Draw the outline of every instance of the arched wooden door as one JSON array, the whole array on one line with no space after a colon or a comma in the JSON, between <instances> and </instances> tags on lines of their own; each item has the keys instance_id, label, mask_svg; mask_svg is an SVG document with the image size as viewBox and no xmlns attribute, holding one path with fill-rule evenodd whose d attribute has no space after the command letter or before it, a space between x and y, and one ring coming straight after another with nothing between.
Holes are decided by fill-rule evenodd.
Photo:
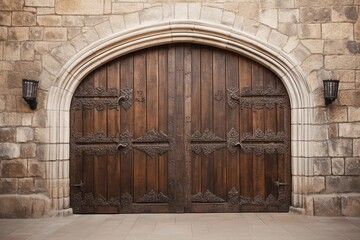
<instances>
[{"instance_id":1,"label":"arched wooden door","mask_svg":"<svg viewBox=\"0 0 360 240\"><path fill-rule=\"evenodd\" d=\"M172 44L141 50L116 59L95 70L85 78L75 92L71 106L71 141L70 172L71 206L75 213L123 213L146 212L238 212L289 211L291 189L290 156L290 114L289 99L285 89L279 78L265 67L245 57L225 50L193 44Z\"/></svg>"}]
</instances>

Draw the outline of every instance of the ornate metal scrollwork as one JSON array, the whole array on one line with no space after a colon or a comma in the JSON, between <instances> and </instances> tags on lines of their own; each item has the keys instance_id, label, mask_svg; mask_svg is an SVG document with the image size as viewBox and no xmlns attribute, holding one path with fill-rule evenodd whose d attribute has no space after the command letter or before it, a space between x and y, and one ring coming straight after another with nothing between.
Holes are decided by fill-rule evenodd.
<instances>
[{"instance_id":1,"label":"ornate metal scrollwork","mask_svg":"<svg viewBox=\"0 0 360 240\"><path fill-rule=\"evenodd\" d=\"M82 110L82 108L90 109L94 109L94 108L99 111L102 111L106 109L106 108L111 110L116 109L118 108L117 102L111 99L97 99L79 98L75 98L73 101L72 108L73 106L74 110Z\"/></svg>"},{"instance_id":2,"label":"ornate metal scrollwork","mask_svg":"<svg viewBox=\"0 0 360 240\"><path fill-rule=\"evenodd\" d=\"M71 136L73 142L78 143L110 143L118 141L118 140L115 135L111 135L107 137L105 131L98 131L100 132L92 133L83 136L81 133L75 132L72 133Z\"/></svg>"},{"instance_id":3,"label":"ornate metal scrollwork","mask_svg":"<svg viewBox=\"0 0 360 240\"><path fill-rule=\"evenodd\" d=\"M106 89L102 87L98 87L94 88L90 86L84 86L80 85L78 89L77 89L75 93L75 97L117 97L118 95L118 90L114 88Z\"/></svg>"},{"instance_id":4,"label":"ornate metal scrollwork","mask_svg":"<svg viewBox=\"0 0 360 240\"><path fill-rule=\"evenodd\" d=\"M71 153L75 155L75 156L79 156L84 152L87 154L91 155L95 155L99 156L108 154L113 155L117 154L118 152L114 146L110 145L77 145L74 143L70 143L71 145Z\"/></svg>"},{"instance_id":5,"label":"ornate metal scrollwork","mask_svg":"<svg viewBox=\"0 0 360 240\"><path fill-rule=\"evenodd\" d=\"M92 193L88 193L82 194L82 192L81 192L74 194L75 195L71 198L71 202L73 206L89 206L94 207L113 206L120 206L121 204L120 197L116 197L108 199L108 200L103 196L101 194L94 196L94 194Z\"/></svg>"},{"instance_id":6,"label":"ornate metal scrollwork","mask_svg":"<svg viewBox=\"0 0 360 240\"><path fill-rule=\"evenodd\" d=\"M170 198L161 192L157 194L153 188L149 193L146 194L137 201L135 202L138 203L168 203Z\"/></svg>"},{"instance_id":7,"label":"ornate metal scrollwork","mask_svg":"<svg viewBox=\"0 0 360 240\"><path fill-rule=\"evenodd\" d=\"M288 101L286 97L286 91L282 88L276 89L276 90L269 86L265 88L257 88L253 90L249 87L244 87L240 94L240 90L233 87L227 88L227 94L228 104L231 109L234 109L238 104L241 109L248 108L262 109L263 108L271 109L277 106L284 108L288 105Z\"/></svg>"},{"instance_id":8,"label":"ornate metal scrollwork","mask_svg":"<svg viewBox=\"0 0 360 240\"><path fill-rule=\"evenodd\" d=\"M191 143L191 150L196 154L200 154L202 151L205 156L208 156L215 151L222 148L226 146L225 139L219 138L221 137L216 136L216 134L207 129L203 132L205 133L199 133L201 132L197 131L191 135L190 139Z\"/></svg>"},{"instance_id":9,"label":"ornate metal scrollwork","mask_svg":"<svg viewBox=\"0 0 360 240\"><path fill-rule=\"evenodd\" d=\"M270 206L275 206L280 207L280 206L285 204L289 204L290 198L288 193L279 193L279 194L278 198L276 198L271 194L268 195L265 200L263 197L262 197L258 195L253 198L241 196L240 194L240 200L239 204L242 205L264 205L265 209L266 208Z\"/></svg>"},{"instance_id":10,"label":"ornate metal scrollwork","mask_svg":"<svg viewBox=\"0 0 360 240\"><path fill-rule=\"evenodd\" d=\"M199 192L195 194L191 197L191 201L195 203L221 203L225 202L225 200L219 197L212 193L208 190L207 189L205 193Z\"/></svg>"},{"instance_id":11,"label":"ornate metal scrollwork","mask_svg":"<svg viewBox=\"0 0 360 240\"><path fill-rule=\"evenodd\" d=\"M154 156L158 154L163 154L170 150L170 138L166 134L161 131L157 133L155 130L151 130L144 135L136 139L132 139L132 136L130 132L126 130L123 134L122 132L117 148L117 149L122 151L126 154L134 148L144 152L150 156Z\"/></svg>"},{"instance_id":12,"label":"ornate metal scrollwork","mask_svg":"<svg viewBox=\"0 0 360 240\"><path fill-rule=\"evenodd\" d=\"M227 147L230 153L234 155L238 150L239 148L238 144L239 142L239 134L234 128L230 128L232 129L227 133Z\"/></svg>"},{"instance_id":13,"label":"ornate metal scrollwork","mask_svg":"<svg viewBox=\"0 0 360 240\"><path fill-rule=\"evenodd\" d=\"M133 89L131 89L126 85L125 84L124 88L120 89L121 94L120 95L117 100L117 104L123 108L124 110L128 110L132 105L133 91Z\"/></svg>"},{"instance_id":14,"label":"ornate metal scrollwork","mask_svg":"<svg viewBox=\"0 0 360 240\"><path fill-rule=\"evenodd\" d=\"M239 204L239 193L236 189L235 187L232 187L228 193L228 200L229 198L228 202L232 205L236 205Z\"/></svg>"}]
</instances>

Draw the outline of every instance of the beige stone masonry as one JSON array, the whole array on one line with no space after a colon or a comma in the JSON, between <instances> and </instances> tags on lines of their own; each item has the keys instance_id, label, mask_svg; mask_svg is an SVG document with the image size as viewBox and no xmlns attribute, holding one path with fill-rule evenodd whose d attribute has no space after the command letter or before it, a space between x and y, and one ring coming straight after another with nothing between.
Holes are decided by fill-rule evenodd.
<instances>
[{"instance_id":1,"label":"beige stone masonry","mask_svg":"<svg viewBox=\"0 0 360 240\"><path fill-rule=\"evenodd\" d=\"M71 0L57 0L55 6L55 10L57 14L75 14L88 15L99 14L103 14L104 8L104 0L75 0L77 1Z\"/></svg>"}]
</instances>

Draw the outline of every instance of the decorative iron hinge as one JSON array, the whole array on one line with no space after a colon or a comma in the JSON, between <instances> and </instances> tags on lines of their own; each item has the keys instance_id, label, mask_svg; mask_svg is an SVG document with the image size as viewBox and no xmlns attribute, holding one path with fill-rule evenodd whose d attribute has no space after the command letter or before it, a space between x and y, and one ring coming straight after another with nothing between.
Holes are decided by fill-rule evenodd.
<instances>
[{"instance_id":1,"label":"decorative iron hinge","mask_svg":"<svg viewBox=\"0 0 360 240\"><path fill-rule=\"evenodd\" d=\"M127 130L121 134L120 139L116 148L116 149L121 151L126 154L134 148L144 152L150 156L154 156L158 154L163 154L170 150L171 141L169 137L164 133L162 131L158 132L154 130L150 130L144 135L136 139L132 139L132 134Z\"/></svg>"}]
</instances>

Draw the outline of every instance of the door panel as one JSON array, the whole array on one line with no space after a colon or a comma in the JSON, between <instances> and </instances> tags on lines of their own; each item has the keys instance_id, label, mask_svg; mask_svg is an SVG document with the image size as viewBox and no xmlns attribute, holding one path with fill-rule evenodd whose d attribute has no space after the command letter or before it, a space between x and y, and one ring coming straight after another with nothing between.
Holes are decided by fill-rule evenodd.
<instances>
[{"instance_id":1,"label":"door panel","mask_svg":"<svg viewBox=\"0 0 360 240\"><path fill-rule=\"evenodd\" d=\"M178 212L229 212L262 211L288 211L290 200L290 116L289 101L284 87L278 77L269 70L253 61L231 52L193 44L174 44L141 50L114 60L97 69L83 80L74 95L71 107L71 157L70 161L71 205L76 213Z\"/></svg>"}]
</instances>

